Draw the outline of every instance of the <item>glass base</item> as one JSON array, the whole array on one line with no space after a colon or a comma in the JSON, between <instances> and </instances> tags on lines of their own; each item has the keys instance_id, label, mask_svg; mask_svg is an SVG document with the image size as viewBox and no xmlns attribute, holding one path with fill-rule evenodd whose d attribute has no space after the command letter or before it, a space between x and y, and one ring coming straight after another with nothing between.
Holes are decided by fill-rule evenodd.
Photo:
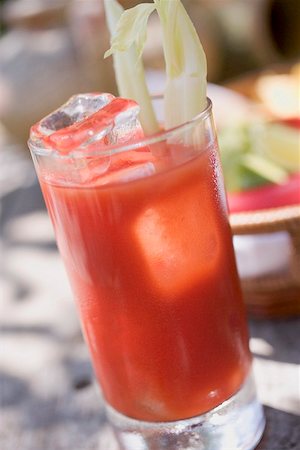
<instances>
[{"instance_id":1,"label":"glass base","mask_svg":"<svg viewBox=\"0 0 300 450\"><path fill-rule=\"evenodd\" d=\"M251 450L255 448L262 436L265 425L265 420L262 405L257 401L255 386L252 375L250 375L239 391L229 399L209 412L193 418L170 422L148 422L136 420L122 415L107 405L107 415L113 429L121 450L241 450Z\"/></svg>"}]
</instances>

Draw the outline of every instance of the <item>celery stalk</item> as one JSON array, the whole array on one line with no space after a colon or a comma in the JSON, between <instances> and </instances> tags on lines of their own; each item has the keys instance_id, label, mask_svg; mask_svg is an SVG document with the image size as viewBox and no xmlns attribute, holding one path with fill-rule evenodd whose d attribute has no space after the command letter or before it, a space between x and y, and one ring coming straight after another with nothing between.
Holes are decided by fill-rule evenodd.
<instances>
[{"instance_id":1,"label":"celery stalk","mask_svg":"<svg viewBox=\"0 0 300 450\"><path fill-rule=\"evenodd\" d=\"M140 121L145 133L150 134L156 133L159 129L154 112L145 79L143 63L139 56L137 49L134 44L123 52L117 52L113 54L114 68L119 94L121 97L134 99L139 104L141 109L140 114ZM115 0L104 0L105 11L107 22L111 35L114 36L117 30L117 24L124 10L120 4Z\"/></svg>"},{"instance_id":2,"label":"celery stalk","mask_svg":"<svg viewBox=\"0 0 300 450\"><path fill-rule=\"evenodd\" d=\"M166 128L170 128L190 120L202 111L206 105L206 76L207 70L205 54L195 29L187 13L180 0L154 0L162 26L163 34L163 44L166 67L167 80L164 97L165 111L165 124Z\"/></svg>"},{"instance_id":3,"label":"celery stalk","mask_svg":"<svg viewBox=\"0 0 300 450\"><path fill-rule=\"evenodd\" d=\"M128 63L126 74L120 84L124 81L124 84L129 83L127 74L136 71L133 60L137 63L142 53L146 37L146 28L148 18L155 8L159 16L163 32L163 45L166 67L167 81L164 95L165 113L165 128L171 128L190 120L202 111L206 105L206 57L196 31L180 0L154 0L154 3L140 4L133 8L126 10L121 16L113 33L110 50L104 56L113 54L116 56L127 55ZM144 75L141 71L135 75L141 84ZM140 98L130 96L138 101L141 107L146 97ZM128 56L133 47L135 53L130 62ZM125 64L125 58L120 65L114 64L117 70ZM114 0L105 0L106 8L110 5Z\"/></svg>"},{"instance_id":4,"label":"celery stalk","mask_svg":"<svg viewBox=\"0 0 300 450\"><path fill-rule=\"evenodd\" d=\"M283 168L277 165L272 161L267 159L262 155L255 153L246 153L241 159L242 164L253 172L259 175L269 181L275 183L279 184L285 181L288 177L288 172Z\"/></svg>"}]
</instances>

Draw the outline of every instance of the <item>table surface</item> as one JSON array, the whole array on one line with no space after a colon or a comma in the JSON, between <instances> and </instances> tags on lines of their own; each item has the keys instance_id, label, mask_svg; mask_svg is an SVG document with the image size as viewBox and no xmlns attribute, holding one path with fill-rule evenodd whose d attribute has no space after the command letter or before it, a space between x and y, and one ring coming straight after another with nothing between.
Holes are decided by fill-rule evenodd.
<instances>
[{"instance_id":1,"label":"table surface","mask_svg":"<svg viewBox=\"0 0 300 450\"><path fill-rule=\"evenodd\" d=\"M0 399L1 403L0 432L0 450L112 450L116 448L109 426L105 418L102 399L94 381L87 351L83 342L75 310L63 267L57 251L51 227L34 173L31 161L23 150L13 147L0 150L1 228L1 245L2 249L0 318L1 326L0 357ZM300 402L299 339L300 319L293 318L278 320L250 320L251 346L254 356L254 369L259 397L265 407L267 426L258 450L285 450L300 449Z\"/></svg>"}]
</instances>

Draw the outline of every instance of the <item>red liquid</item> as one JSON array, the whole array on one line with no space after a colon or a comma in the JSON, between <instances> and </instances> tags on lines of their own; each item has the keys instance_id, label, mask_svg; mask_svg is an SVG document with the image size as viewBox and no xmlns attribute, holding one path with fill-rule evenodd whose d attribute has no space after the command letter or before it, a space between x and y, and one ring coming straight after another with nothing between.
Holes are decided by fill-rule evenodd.
<instances>
[{"instance_id":1,"label":"red liquid","mask_svg":"<svg viewBox=\"0 0 300 450\"><path fill-rule=\"evenodd\" d=\"M238 390L249 370L250 358L246 323L234 258L230 231L224 206L218 194L215 154L207 152L180 166L150 177L121 184L86 187L63 187L41 180L44 196L55 228L58 244L66 266L80 313L83 329L92 357L95 372L108 403L125 415L149 421L170 421L198 415L218 405Z\"/></svg>"}]
</instances>

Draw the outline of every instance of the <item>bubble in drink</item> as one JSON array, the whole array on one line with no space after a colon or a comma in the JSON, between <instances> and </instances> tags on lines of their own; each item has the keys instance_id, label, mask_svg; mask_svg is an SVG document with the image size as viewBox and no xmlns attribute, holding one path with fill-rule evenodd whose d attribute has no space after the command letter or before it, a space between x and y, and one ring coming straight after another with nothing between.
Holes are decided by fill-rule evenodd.
<instances>
[{"instance_id":1,"label":"bubble in drink","mask_svg":"<svg viewBox=\"0 0 300 450\"><path fill-rule=\"evenodd\" d=\"M143 137L143 132L138 117L140 109L137 103L132 100L117 98L110 94L103 93L101 94L81 94L73 96L68 102L42 120L31 129L31 139L42 141L46 147L56 150L61 153L69 153L75 151L87 149L91 150L104 148L108 145L113 145L131 143Z\"/></svg>"}]
</instances>

